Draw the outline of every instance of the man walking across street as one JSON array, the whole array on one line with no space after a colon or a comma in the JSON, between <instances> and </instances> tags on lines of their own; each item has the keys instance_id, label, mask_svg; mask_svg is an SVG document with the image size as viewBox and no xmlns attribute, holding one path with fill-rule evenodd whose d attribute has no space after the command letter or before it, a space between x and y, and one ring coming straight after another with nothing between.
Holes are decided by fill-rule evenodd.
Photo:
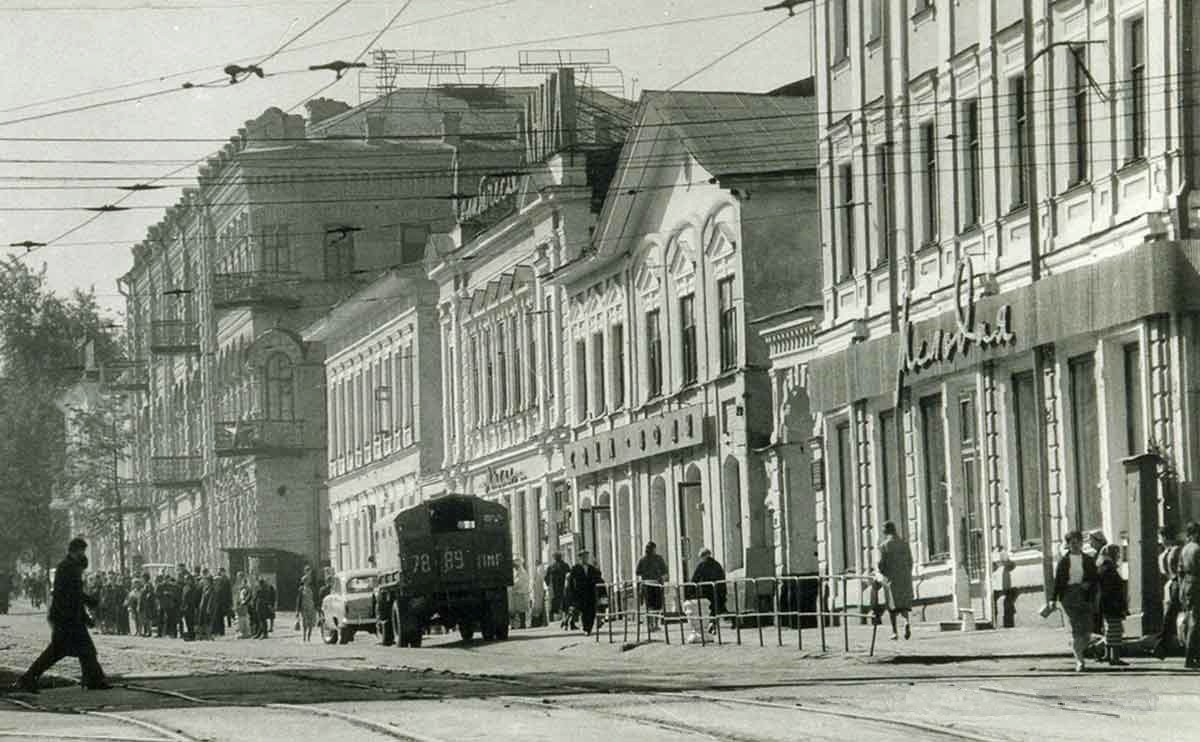
<instances>
[{"instance_id":1,"label":"man walking across street","mask_svg":"<svg viewBox=\"0 0 1200 742\"><path fill-rule=\"evenodd\" d=\"M571 605L580 611L584 633L590 635L595 621L597 601L596 586L602 583L603 579L599 569L589 563L589 555L587 551L579 551L577 558L577 563L570 571L569 578L571 597Z\"/></svg>"},{"instance_id":2,"label":"man walking across street","mask_svg":"<svg viewBox=\"0 0 1200 742\"><path fill-rule=\"evenodd\" d=\"M111 688L98 661L96 650L88 631L89 620L84 606L97 607L96 597L84 594L82 574L87 567L86 542L81 538L75 538L69 543L67 555L57 566L48 618L52 632L50 643L24 674L15 683L15 688L28 692L37 693L39 677L66 656L78 657L81 666L83 686L88 689L101 690Z\"/></svg>"}]
</instances>

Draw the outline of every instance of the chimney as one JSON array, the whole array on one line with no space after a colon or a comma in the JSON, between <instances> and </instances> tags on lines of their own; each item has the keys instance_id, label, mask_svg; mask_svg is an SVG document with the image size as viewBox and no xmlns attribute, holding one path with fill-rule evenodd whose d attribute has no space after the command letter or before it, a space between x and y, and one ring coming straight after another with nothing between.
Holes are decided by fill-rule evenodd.
<instances>
[{"instance_id":1,"label":"chimney","mask_svg":"<svg viewBox=\"0 0 1200 742\"><path fill-rule=\"evenodd\" d=\"M350 110L350 105L344 102L332 99L322 97L310 101L306 104L306 108L308 115L308 125L313 126L329 118Z\"/></svg>"}]
</instances>

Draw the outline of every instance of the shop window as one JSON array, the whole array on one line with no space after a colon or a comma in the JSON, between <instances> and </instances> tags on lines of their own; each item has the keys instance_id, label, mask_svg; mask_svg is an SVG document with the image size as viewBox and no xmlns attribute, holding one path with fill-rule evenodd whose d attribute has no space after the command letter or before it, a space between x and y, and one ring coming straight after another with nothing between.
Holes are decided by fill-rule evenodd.
<instances>
[{"instance_id":1,"label":"shop window","mask_svg":"<svg viewBox=\"0 0 1200 742\"><path fill-rule=\"evenodd\" d=\"M934 395L921 399L919 404L925 469L925 490L926 530L925 539L930 560L941 559L949 556L948 505L944 427L941 395Z\"/></svg>"},{"instance_id":2,"label":"shop window","mask_svg":"<svg viewBox=\"0 0 1200 742\"><path fill-rule=\"evenodd\" d=\"M983 522L979 483L979 446L975 394L969 393L959 397L960 446L959 453L963 510L961 529L966 571L970 581L978 581L984 572L986 560Z\"/></svg>"},{"instance_id":3,"label":"shop window","mask_svg":"<svg viewBox=\"0 0 1200 742\"><path fill-rule=\"evenodd\" d=\"M1042 535L1042 515L1040 499L1040 469L1038 445L1039 402L1035 394L1035 374L1031 371L1014 375L1012 379L1012 397L1015 455L1014 460L1016 471L1013 486L1010 490L1015 498L1011 506L1017 518L1017 534L1022 546L1034 546L1041 543Z\"/></svg>"},{"instance_id":4,"label":"shop window","mask_svg":"<svg viewBox=\"0 0 1200 742\"><path fill-rule=\"evenodd\" d=\"M1074 464L1074 500L1075 528L1091 529L1102 526L1102 512L1100 482L1100 459L1098 406L1095 379L1095 362L1093 354L1089 353L1068 360L1072 431L1072 452Z\"/></svg>"},{"instance_id":5,"label":"shop window","mask_svg":"<svg viewBox=\"0 0 1200 742\"><path fill-rule=\"evenodd\" d=\"M1148 443L1144 431L1140 344L1136 342L1123 345L1123 361L1125 400L1126 438L1126 454L1132 456L1144 452Z\"/></svg>"}]
</instances>

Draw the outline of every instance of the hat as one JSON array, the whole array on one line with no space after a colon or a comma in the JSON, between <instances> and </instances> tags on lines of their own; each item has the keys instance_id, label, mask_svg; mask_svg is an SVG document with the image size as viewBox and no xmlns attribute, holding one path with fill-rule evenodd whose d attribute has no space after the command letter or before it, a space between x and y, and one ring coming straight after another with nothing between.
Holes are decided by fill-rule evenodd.
<instances>
[{"instance_id":1,"label":"hat","mask_svg":"<svg viewBox=\"0 0 1200 742\"><path fill-rule=\"evenodd\" d=\"M699 555L700 558L712 557L712 550L706 547L700 550Z\"/></svg>"}]
</instances>

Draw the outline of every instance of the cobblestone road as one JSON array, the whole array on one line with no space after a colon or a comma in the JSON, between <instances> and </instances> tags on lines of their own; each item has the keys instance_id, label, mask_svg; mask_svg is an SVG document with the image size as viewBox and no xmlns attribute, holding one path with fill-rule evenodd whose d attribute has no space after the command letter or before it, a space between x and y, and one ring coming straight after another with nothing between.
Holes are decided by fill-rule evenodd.
<instances>
[{"instance_id":1,"label":"cobblestone road","mask_svg":"<svg viewBox=\"0 0 1200 742\"><path fill-rule=\"evenodd\" d=\"M756 632L741 646L640 645L632 648L549 629L514 632L511 642L465 644L452 637L433 637L422 650L381 647L366 633L349 645L303 644L291 629L290 616L280 616L277 634L265 641L227 639L207 642L96 636L103 663L120 687L110 692L86 692L69 683L77 668L68 660L59 666L58 686L36 695L0 694L0 739L193 740L535 740L610 741L707 739L738 740L856 739L877 734L929 740L1070 740L1193 739L1195 721L1200 718L1200 684L1175 663L1136 658L1128 669L1072 674L1061 632L1034 629L960 636L919 630L911 643L881 643L874 659L861 650L866 635L856 626L850 654L838 650L823 654L758 645ZM0 665L11 670L27 664L47 637L40 614L0 616Z\"/></svg>"}]
</instances>

